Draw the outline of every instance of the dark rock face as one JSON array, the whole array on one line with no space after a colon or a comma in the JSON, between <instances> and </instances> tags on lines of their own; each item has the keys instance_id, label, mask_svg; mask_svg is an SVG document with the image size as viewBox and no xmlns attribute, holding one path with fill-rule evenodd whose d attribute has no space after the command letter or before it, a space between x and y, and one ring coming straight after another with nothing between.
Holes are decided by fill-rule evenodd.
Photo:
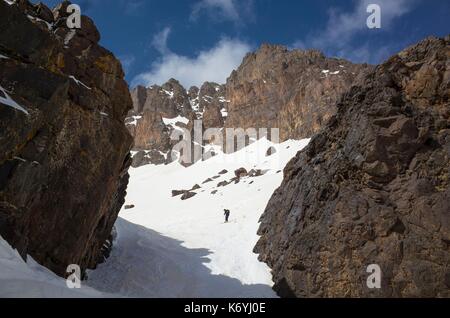
<instances>
[{"instance_id":1,"label":"dark rock face","mask_svg":"<svg viewBox=\"0 0 450 318\"><path fill-rule=\"evenodd\" d=\"M224 122L226 118L227 101L225 97L226 95L225 86L210 82L205 82L202 86L199 92L198 99L198 109L197 113L198 119L203 119L203 125L205 129L212 128L220 128L224 126ZM195 105L195 101L193 104Z\"/></svg>"},{"instance_id":2,"label":"dark rock face","mask_svg":"<svg viewBox=\"0 0 450 318\"><path fill-rule=\"evenodd\" d=\"M343 93L347 91L349 87L371 67L364 65L356 65L344 60L326 58L321 52L314 50L289 50L282 46L272 45L263 45L258 51L247 55L239 68L231 74L227 81L228 116L225 123L226 127L257 128L280 128L280 140L309 138L318 131L336 111L335 104Z\"/></svg>"},{"instance_id":3,"label":"dark rock face","mask_svg":"<svg viewBox=\"0 0 450 318\"><path fill-rule=\"evenodd\" d=\"M429 38L389 59L343 96L338 105L338 113L329 122L323 131L314 137L308 147L294 158L285 169L284 181L271 199L262 218L259 232L262 236L254 249L273 270L275 289L281 296L316 297L450 297L448 278L450 271L450 189L449 184L450 158L450 67L450 36L445 39ZM382 289L368 289L366 268L371 264L378 264L382 272Z\"/></svg>"},{"instance_id":4,"label":"dark rock face","mask_svg":"<svg viewBox=\"0 0 450 318\"><path fill-rule=\"evenodd\" d=\"M132 143L132 138L123 124L126 115L133 105L120 63L111 53L97 44L100 37L92 21L86 17L82 17L82 30L68 30L65 23L67 2L59 6L52 12L42 4L32 5L27 0L10 5L0 0L0 54L7 58L0 58L0 84L1 88L0 117L0 234L23 255L29 254L40 263L60 275L64 275L68 264L78 264L83 269L95 267L103 258L106 244L119 211L124 201L128 179L127 171L131 161L129 154ZM10 105L20 105L23 111Z\"/></svg>"},{"instance_id":5,"label":"dark rock face","mask_svg":"<svg viewBox=\"0 0 450 318\"><path fill-rule=\"evenodd\" d=\"M203 125L205 129L212 128L222 128L224 125L224 119L221 110L220 105L214 104L210 104L205 110L203 116Z\"/></svg>"},{"instance_id":6,"label":"dark rock face","mask_svg":"<svg viewBox=\"0 0 450 318\"><path fill-rule=\"evenodd\" d=\"M190 113L191 109L186 91L177 80L172 79L160 87L156 85L149 87L146 91L146 98L143 107L143 111L147 110L152 112L159 113L162 117L173 118L179 115L185 116Z\"/></svg>"},{"instance_id":7,"label":"dark rock face","mask_svg":"<svg viewBox=\"0 0 450 318\"><path fill-rule=\"evenodd\" d=\"M166 127L160 114L146 110L141 116L136 116L135 122L137 122L134 127L132 124L126 126L135 128L134 129L134 150L138 151L143 150L159 150L165 153L170 150L171 142L168 128Z\"/></svg>"}]
</instances>

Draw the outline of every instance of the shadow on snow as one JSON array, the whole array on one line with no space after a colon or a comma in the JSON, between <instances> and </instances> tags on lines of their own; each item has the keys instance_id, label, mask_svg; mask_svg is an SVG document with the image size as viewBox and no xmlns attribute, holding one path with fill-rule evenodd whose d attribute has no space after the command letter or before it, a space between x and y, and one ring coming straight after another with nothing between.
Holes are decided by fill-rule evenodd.
<instances>
[{"instance_id":1,"label":"shadow on snow","mask_svg":"<svg viewBox=\"0 0 450 318\"><path fill-rule=\"evenodd\" d=\"M270 286L261 284L249 285L244 285L237 279L222 275L213 275L210 269L203 265L210 261L207 257L211 252L206 249L189 249L182 246L182 242L162 235L145 227L131 223L119 217L116 226L118 235L110 257L94 271L90 272L86 284L100 291L127 297L134 297L190 298L204 297L219 298L272 297L276 297Z\"/></svg>"}]
</instances>

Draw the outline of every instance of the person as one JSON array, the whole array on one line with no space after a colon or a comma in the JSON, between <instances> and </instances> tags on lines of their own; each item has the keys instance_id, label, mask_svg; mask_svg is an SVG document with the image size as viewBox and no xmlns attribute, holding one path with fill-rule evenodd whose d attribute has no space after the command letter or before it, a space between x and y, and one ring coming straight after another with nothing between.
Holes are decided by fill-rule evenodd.
<instances>
[{"instance_id":1,"label":"person","mask_svg":"<svg viewBox=\"0 0 450 318\"><path fill-rule=\"evenodd\" d=\"M230 214L230 211L228 209L224 209L225 221L225 223L228 223Z\"/></svg>"}]
</instances>

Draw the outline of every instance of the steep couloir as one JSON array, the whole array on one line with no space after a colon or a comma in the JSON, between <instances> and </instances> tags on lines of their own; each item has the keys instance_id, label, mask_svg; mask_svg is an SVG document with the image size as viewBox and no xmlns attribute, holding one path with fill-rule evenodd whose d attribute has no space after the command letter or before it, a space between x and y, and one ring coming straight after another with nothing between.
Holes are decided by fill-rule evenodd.
<instances>
[{"instance_id":1,"label":"steep couloir","mask_svg":"<svg viewBox=\"0 0 450 318\"><path fill-rule=\"evenodd\" d=\"M129 153L133 140L124 124L125 115L133 106L120 62L110 52L98 45L100 35L91 19L83 15L81 21L81 29L68 29L66 23L68 1L64 2L52 11L43 4L34 5L25 0L9 1L0 0L0 234L24 256L29 254L36 260L58 274L64 275L69 264L78 264L82 270L94 267L103 259L105 250L109 248L111 231L124 200L128 179L127 171L131 161Z\"/></svg>"}]
</instances>

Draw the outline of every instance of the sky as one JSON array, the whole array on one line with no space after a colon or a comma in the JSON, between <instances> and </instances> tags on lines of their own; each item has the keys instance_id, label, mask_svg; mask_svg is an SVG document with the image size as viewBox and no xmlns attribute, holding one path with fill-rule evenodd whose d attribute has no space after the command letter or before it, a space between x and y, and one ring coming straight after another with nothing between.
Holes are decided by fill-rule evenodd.
<instances>
[{"instance_id":1,"label":"sky","mask_svg":"<svg viewBox=\"0 0 450 318\"><path fill-rule=\"evenodd\" d=\"M240 65L245 54L256 50L263 43L280 44L292 49L319 49L330 57L340 57L359 63L378 64L404 48L417 42L430 35L444 36L450 33L450 0L444 0L79 0L71 2L80 5L82 13L93 18L101 34L101 44L115 54L122 62L128 83L133 87L139 84L147 86L164 83L171 78L177 79L187 88L193 85L199 86L206 81L224 83L232 71ZM367 13L368 4L378 4L381 10L381 29L368 29L366 22L371 13ZM49 7L53 7L59 0L43 0Z\"/></svg>"}]
</instances>

